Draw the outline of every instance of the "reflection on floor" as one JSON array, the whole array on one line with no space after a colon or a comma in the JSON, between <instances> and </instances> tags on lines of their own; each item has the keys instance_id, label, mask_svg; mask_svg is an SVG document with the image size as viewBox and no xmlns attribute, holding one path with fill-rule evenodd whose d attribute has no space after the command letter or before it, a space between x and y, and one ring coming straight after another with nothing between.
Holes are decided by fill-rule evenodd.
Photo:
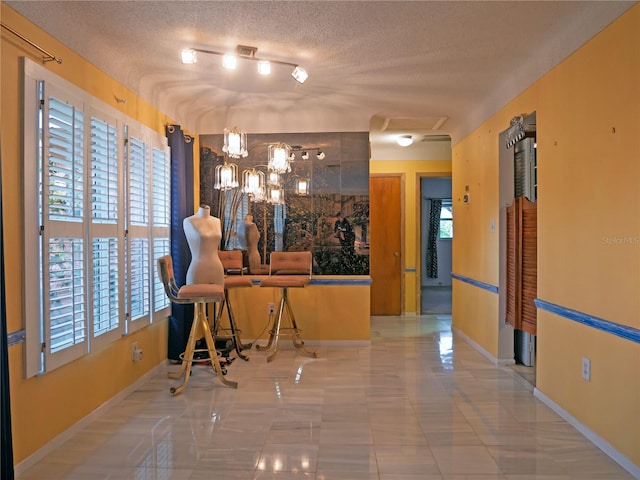
<instances>
[{"instance_id":1,"label":"reflection on floor","mask_svg":"<svg viewBox=\"0 0 640 480\"><path fill-rule=\"evenodd\" d=\"M520 376L529 383L532 387L536 386L536 366L527 366L520 364L515 364L510 367L514 370L514 372Z\"/></svg>"},{"instance_id":2,"label":"reflection on floor","mask_svg":"<svg viewBox=\"0 0 640 480\"><path fill-rule=\"evenodd\" d=\"M422 287L422 314L450 314L452 310L452 289L450 285L448 286L442 286Z\"/></svg>"},{"instance_id":3,"label":"reflection on floor","mask_svg":"<svg viewBox=\"0 0 640 480\"><path fill-rule=\"evenodd\" d=\"M451 286L431 286L429 287L422 287L422 314L450 314L452 310L452 291ZM527 367L521 364L516 364L511 366L512 369L532 386L535 387L536 383L536 366Z\"/></svg>"},{"instance_id":4,"label":"reflection on floor","mask_svg":"<svg viewBox=\"0 0 640 480\"><path fill-rule=\"evenodd\" d=\"M373 480L624 480L633 478L561 418L532 395L532 387L509 368L495 366L462 339L452 334L449 314L407 317L372 317L372 337L370 346L352 347L319 345L320 359L297 356L292 347L283 350L273 362L266 363L266 353L252 351L250 362L236 361L229 367L228 378L239 382L238 390L221 386L209 368L194 365L191 381L183 393L172 398L168 388L175 383L161 372L80 431L75 436L19 476L17 480L206 480L214 479L243 480L260 479Z\"/></svg>"}]
</instances>

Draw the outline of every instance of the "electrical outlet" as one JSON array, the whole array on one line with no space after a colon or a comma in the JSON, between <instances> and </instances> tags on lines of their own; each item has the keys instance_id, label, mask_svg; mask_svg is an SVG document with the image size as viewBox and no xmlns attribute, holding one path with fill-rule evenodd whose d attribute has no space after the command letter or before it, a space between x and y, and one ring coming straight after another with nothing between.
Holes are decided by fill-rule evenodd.
<instances>
[{"instance_id":1,"label":"electrical outlet","mask_svg":"<svg viewBox=\"0 0 640 480\"><path fill-rule=\"evenodd\" d=\"M268 306L268 314L270 315L274 315L275 313L275 303L269 303Z\"/></svg>"},{"instance_id":2,"label":"electrical outlet","mask_svg":"<svg viewBox=\"0 0 640 480\"><path fill-rule=\"evenodd\" d=\"M591 367L590 363L590 359L586 357L582 357L582 378L587 381L590 381L590 367Z\"/></svg>"},{"instance_id":3,"label":"electrical outlet","mask_svg":"<svg viewBox=\"0 0 640 480\"><path fill-rule=\"evenodd\" d=\"M137 361L138 360L137 357L138 347L138 343L136 342L132 342L131 347L131 357L133 362Z\"/></svg>"},{"instance_id":4,"label":"electrical outlet","mask_svg":"<svg viewBox=\"0 0 640 480\"><path fill-rule=\"evenodd\" d=\"M139 349L136 349L134 355L134 361L139 362L137 361L142 361L143 357L143 350Z\"/></svg>"}]
</instances>

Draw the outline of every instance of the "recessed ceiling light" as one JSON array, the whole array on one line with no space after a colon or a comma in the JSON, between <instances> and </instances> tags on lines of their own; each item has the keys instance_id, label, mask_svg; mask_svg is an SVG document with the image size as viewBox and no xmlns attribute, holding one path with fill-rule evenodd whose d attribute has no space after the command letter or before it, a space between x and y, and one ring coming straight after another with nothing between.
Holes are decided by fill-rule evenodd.
<instances>
[{"instance_id":1,"label":"recessed ceiling light","mask_svg":"<svg viewBox=\"0 0 640 480\"><path fill-rule=\"evenodd\" d=\"M413 143L413 139L411 135L401 135L397 140L398 145L405 147L410 145Z\"/></svg>"}]
</instances>

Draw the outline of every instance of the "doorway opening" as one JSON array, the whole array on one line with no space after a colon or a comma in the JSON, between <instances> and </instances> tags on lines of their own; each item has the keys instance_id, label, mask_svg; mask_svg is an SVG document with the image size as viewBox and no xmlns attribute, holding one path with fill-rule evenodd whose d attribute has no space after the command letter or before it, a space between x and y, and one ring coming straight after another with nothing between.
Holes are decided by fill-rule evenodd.
<instances>
[{"instance_id":1,"label":"doorway opening","mask_svg":"<svg viewBox=\"0 0 640 480\"><path fill-rule=\"evenodd\" d=\"M452 187L451 177L424 177L420 179L421 203L421 254L422 264L420 269L421 275L421 314L451 314L452 306L452 243L453 233Z\"/></svg>"}]
</instances>

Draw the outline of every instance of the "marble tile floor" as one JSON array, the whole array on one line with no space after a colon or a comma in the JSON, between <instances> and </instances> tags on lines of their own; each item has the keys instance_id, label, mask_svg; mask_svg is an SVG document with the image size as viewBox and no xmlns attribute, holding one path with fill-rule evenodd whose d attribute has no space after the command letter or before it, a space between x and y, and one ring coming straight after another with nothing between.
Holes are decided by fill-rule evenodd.
<instances>
[{"instance_id":1,"label":"marble tile floor","mask_svg":"<svg viewBox=\"0 0 640 480\"><path fill-rule=\"evenodd\" d=\"M173 397L168 389L177 382L160 373L95 419L59 448L19 475L17 480L256 480L271 479L363 480L621 480L633 477L532 395L532 386L508 368L493 365L462 339L452 335L449 315L425 315L417 317L372 317L371 345L354 348L319 345L320 359L299 356L284 338L280 354L271 364L266 362L266 353L252 350L249 363L238 359L229 367L228 378L240 382L237 390L224 387L207 367L193 366L193 376L183 394Z\"/></svg>"}]
</instances>

